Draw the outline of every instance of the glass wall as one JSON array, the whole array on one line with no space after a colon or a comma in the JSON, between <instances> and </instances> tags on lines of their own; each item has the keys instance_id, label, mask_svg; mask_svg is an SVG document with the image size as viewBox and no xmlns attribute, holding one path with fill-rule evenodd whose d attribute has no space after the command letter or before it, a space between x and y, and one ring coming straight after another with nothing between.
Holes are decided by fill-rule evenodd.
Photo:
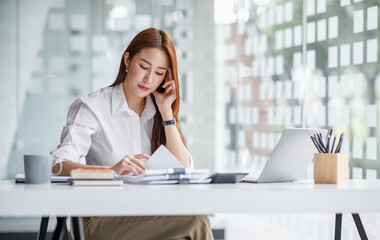
<instances>
[{"instance_id":1,"label":"glass wall","mask_svg":"<svg viewBox=\"0 0 380 240\"><path fill-rule=\"evenodd\" d=\"M341 151L349 154L350 162L350 179L378 179L380 175L380 163L378 155L380 133L378 129L379 103L379 79L380 67L378 59L379 25L379 1L343 0L275 0L261 1L235 0L235 1L214 1L215 42L216 124L217 128L215 149L217 156L215 164L216 170L251 171L253 175L259 175L285 127L329 128L333 126L336 133L344 131L345 137ZM247 236L262 236L262 239L333 239L334 214L255 214L255 216L223 216L233 225L234 221L244 225L242 219L269 231L240 227L240 234ZM361 214L369 239L380 239L378 228L380 221L379 214ZM343 221L343 239L360 239L352 219L347 213ZM313 179L313 167L311 163L305 177ZM267 229L277 228L275 233Z\"/></svg>"},{"instance_id":2,"label":"glass wall","mask_svg":"<svg viewBox=\"0 0 380 240\"><path fill-rule=\"evenodd\" d=\"M289 126L302 127L303 94L302 43L302 9L303 5L302 1L289 1L281 4L246 1L230 1L231 7L225 5L224 9L215 2L215 19L218 35L215 39L219 53L225 52L223 56L217 56L220 76L223 80L224 90L225 122L220 124L225 126L227 159L220 167L254 169L258 174L265 164L267 159L281 135L283 128ZM230 11L227 15L217 12ZM229 19L224 16L235 16Z\"/></svg>"},{"instance_id":3,"label":"glass wall","mask_svg":"<svg viewBox=\"0 0 380 240\"><path fill-rule=\"evenodd\" d=\"M222 4L215 0L216 46L216 77L220 92L217 98L217 115L224 120L218 123L220 138L218 145L223 153L219 155L224 161L215 163L221 169L252 168L259 174L285 127L333 128L339 133L344 131L346 137L341 150L350 154L350 178L379 179L380 162L377 156L379 131L377 127L378 121L379 86L378 41L379 32L378 25L378 1L343 0L339 1L311 0L277 1L227 1ZM310 167L308 177L312 177L312 169Z\"/></svg>"}]
</instances>

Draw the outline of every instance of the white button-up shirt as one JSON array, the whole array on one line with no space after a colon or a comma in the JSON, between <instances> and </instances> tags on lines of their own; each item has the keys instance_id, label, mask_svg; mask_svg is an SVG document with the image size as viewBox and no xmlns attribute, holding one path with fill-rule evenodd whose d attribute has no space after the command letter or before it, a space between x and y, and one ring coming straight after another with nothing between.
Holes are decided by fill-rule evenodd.
<instances>
[{"instance_id":1,"label":"white button-up shirt","mask_svg":"<svg viewBox=\"0 0 380 240\"><path fill-rule=\"evenodd\" d=\"M123 158L126 154L133 155L143 153L151 155L151 137L156 110L150 95L146 97L146 105L140 118L137 113L130 109L127 102L123 90L121 83L114 87L106 87L77 100L70 107L67 118L67 124L63 129L61 136L61 142L56 149L51 152L52 155L62 161L67 160L79 162L84 156L88 165L96 165L113 166Z\"/></svg>"}]
</instances>

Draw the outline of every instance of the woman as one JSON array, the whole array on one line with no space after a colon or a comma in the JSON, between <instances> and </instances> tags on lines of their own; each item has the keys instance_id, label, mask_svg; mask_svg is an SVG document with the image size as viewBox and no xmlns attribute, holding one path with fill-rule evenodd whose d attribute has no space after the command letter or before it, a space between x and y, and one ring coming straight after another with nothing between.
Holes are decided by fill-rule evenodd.
<instances>
[{"instance_id":1,"label":"woman","mask_svg":"<svg viewBox=\"0 0 380 240\"><path fill-rule=\"evenodd\" d=\"M62 132L61 143L51 154L62 161L63 168L61 175L69 175L72 169L81 168L111 168L118 174L140 174L147 168L140 159L147 158L162 144L187 168L191 166L192 159L189 154L180 128L178 116L179 108L179 88L176 53L173 43L168 34L162 30L151 28L139 33L131 42L123 54L118 75L115 82L109 87L101 89L75 101L70 107L67 119L67 123ZM98 217L84 218L84 223L86 239L212 239L209 220L207 216L141 216L137 217ZM86 157L86 164L79 163L82 157ZM157 91L161 83L163 91ZM54 170L59 167L55 165Z\"/></svg>"}]
</instances>

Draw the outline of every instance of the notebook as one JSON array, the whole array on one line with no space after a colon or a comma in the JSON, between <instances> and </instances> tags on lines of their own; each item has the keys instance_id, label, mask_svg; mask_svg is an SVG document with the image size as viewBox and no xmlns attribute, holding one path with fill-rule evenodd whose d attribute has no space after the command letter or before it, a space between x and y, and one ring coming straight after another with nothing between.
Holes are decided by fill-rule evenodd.
<instances>
[{"instance_id":1,"label":"notebook","mask_svg":"<svg viewBox=\"0 0 380 240\"><path fill-rule=\"evenodd\" d=\"M255 178L250 176L245 177L241 182L257 183L286 182L299 180L305 178L307 168L313 158L314 153L318 153L310 137L310 134L316 132L321 132L324 139L328 131L324 129L289 128L284 130L284 131L279 141L268 160L259 177Z\"/></svg>"}]
</instances>

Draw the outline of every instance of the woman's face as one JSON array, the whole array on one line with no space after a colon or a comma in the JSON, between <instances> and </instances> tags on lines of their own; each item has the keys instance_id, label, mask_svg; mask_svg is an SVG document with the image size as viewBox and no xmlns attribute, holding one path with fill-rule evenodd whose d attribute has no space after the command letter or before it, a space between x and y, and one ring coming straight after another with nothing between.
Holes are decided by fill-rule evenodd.
<instances>
[{"instance_id":1,"label":"woman's face","mask_svg":"<svg viewBox=\"0 0 380 240\"><path fill-rule=\"evenodd\" d=\"M128 69L127 77L125 82L126 86L130 92L139 97L145 97L156 90L160 84L164 79L169 66L169 60L167 55L165 51L161 49L157 48L144 48L138 53L133 56L132 60L129 60L129 53L124 54L125 63Z\"/></svg>"}]
</instances>

